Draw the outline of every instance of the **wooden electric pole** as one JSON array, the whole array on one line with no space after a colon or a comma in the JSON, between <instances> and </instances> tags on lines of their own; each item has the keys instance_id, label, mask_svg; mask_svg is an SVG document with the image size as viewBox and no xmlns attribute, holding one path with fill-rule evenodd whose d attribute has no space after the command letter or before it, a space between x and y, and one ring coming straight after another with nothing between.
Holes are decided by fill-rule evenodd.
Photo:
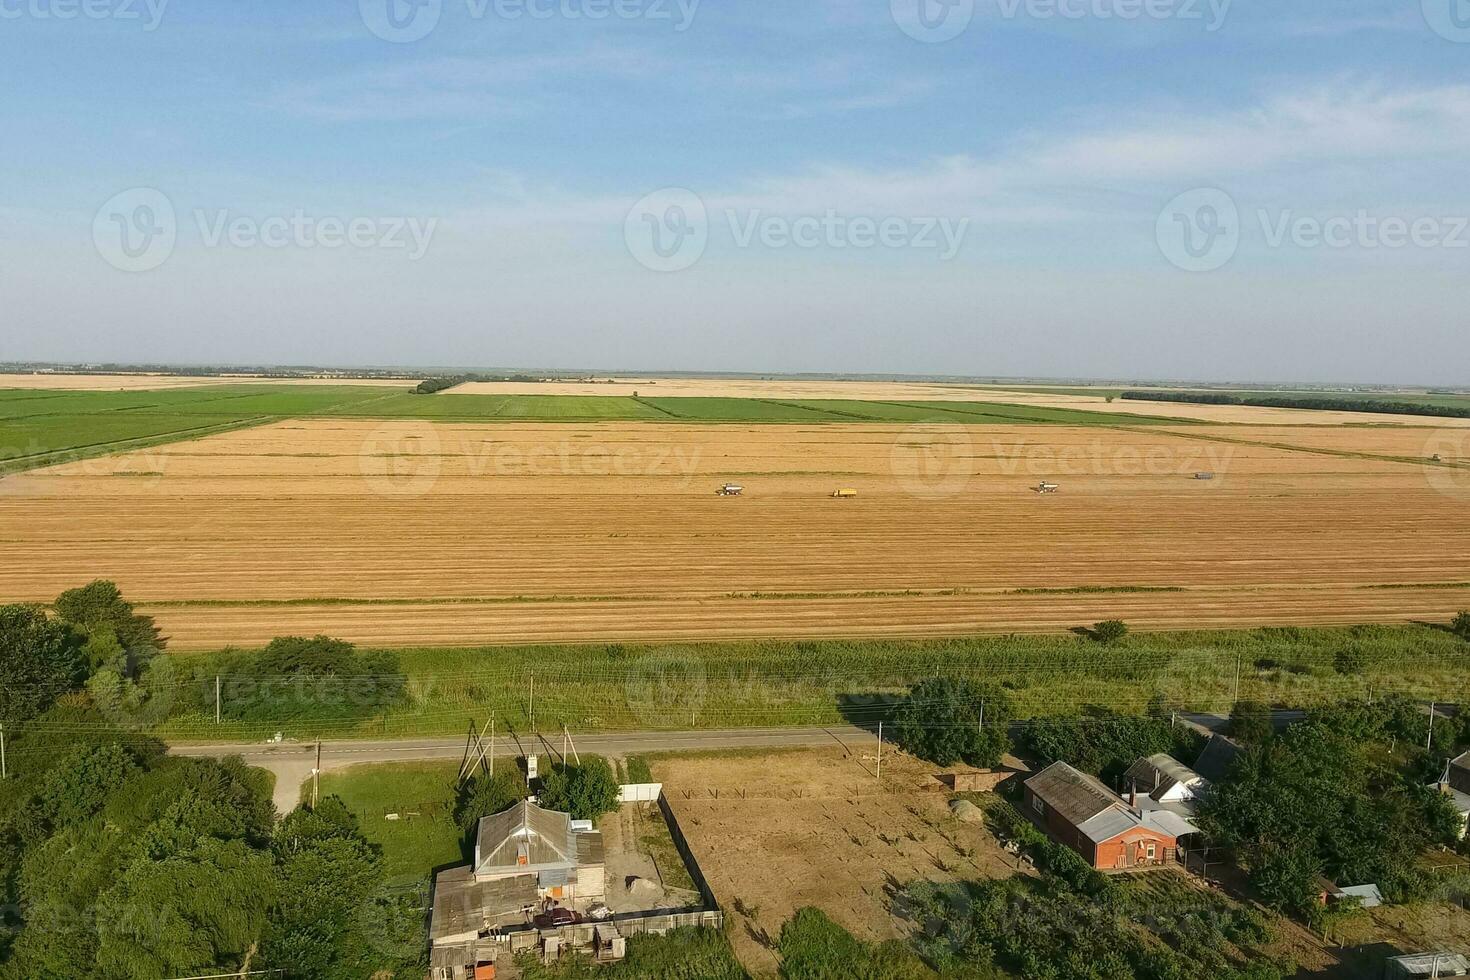
<instances>
[{"instance_id":1,"label":"wooden electric pole","mask_svg":"<svg viewBox=\"0 0 1470 980\"><path fill-rule=\"evenodd\" d=\"M221 677L217 673L216 680L216 723L218 726L221 722Z\"/></svg>"},{"instance_id":2,"label":"wooden electric pole","mask_svg":"<svg viewBox=\"0 0 1470 980\"><path fill-rule=\"evenodd\" d=\"M317 806L319 797L319 780L321 769L321 741L319 737L316 742L316 761L313 774L312 809L315 810Z\"/></svg>"}]
</instances>

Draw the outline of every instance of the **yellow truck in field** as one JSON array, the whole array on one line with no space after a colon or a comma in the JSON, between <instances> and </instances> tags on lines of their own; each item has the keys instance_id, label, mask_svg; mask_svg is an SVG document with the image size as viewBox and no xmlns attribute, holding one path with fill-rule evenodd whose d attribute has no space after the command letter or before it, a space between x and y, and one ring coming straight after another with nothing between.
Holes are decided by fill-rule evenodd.
<instances>
[{"instance_id":1,"label":"yellow truck in field","mask_svg":"<svg viewBox=\"0 0 1470 980\"><path fill-rule=\"evenodd\" d=\"M847 488L839 488L830 495L834 498L838 498L842 499L849 498L855 498L858 494L857 489Z\"/></svg>"}]
</instances>

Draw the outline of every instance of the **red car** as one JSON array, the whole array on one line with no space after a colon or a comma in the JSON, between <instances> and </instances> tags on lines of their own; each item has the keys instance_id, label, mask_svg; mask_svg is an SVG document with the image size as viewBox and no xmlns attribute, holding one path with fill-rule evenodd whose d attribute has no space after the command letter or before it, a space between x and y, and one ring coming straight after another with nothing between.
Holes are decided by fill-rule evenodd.
<instances>
[{"instance_id":1,"label":"red car","mask_svg":"<svg viewBox=\"0 0 1470 980\"><path fill-rule=\"evenodd\" d=\"M580 920L579 915L572 910L564 907L556 907L534 917L533 922L536 927L545 929L556 928L577 924Z\"/></svg>"}]
</instances>

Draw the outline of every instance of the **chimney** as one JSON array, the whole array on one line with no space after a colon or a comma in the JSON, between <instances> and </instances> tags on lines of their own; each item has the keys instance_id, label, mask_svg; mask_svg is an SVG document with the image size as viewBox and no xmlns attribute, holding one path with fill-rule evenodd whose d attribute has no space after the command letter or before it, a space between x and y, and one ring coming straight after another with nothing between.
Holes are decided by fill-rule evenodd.
<instances>
[{"instance_id":1,"label":"chimney","mask_svg":"<svg viewBox=\"0 0 1470 980\"><path fill-rule=\"evenodd\" d=\"M1130 807L1137 809L1137 800L1136 781L1130 781L1129 803Z\"/></svg>"}]
</instances>

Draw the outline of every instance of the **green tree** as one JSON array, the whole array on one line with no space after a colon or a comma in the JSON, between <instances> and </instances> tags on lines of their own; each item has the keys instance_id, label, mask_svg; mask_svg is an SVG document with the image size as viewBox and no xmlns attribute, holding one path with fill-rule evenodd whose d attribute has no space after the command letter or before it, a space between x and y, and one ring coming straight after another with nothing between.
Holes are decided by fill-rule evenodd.
<instances>
[{"instance_id":1,"label":"green tree","mask_svg":"<svg viewBox=\"0 0 1470 980\"><path fill-rule=\"evenodd\" d=\"M1451 624L1451 629L1456 635L1465 640L1470 641L1470 611L1461 611L1454 618Z\"/></svg>"},{"instance_id":2,"label":"green tree","mask_svg":"<svg viewBox=\"0 0 1470 980\"><path fill-rule=\"evenodd\" d=\"M328 797L320 801L315 809L300 807L285 818L273 837L272 847L277 863L277 888L261 953L263 965L283 968L292 976L331 978L350 976L358 957L344 940L358 925L358 913L382 878L381 850L364 839L352 814L338 797Z\"/></svg>"},{"instance_id":3,"label":"green tree","mask_svg":"<svg viewBox=\"0 0 1470 980\"><path fill-rule=\"evenodd\" d=\"M158 645L158 631L151 617L135 613L132 605L123 599L119 589L113 582L98 579L82 587L65 591L56 599L55 608L60 619L88 635L110 632L123 649L143 646L152 647Z\"/></svg>"},{"instance_id":4,"label":"green tree","mask_svg":"<svg viewBox=\"0 0 1470 980\"><path fill-rule=\"evenodd\" d=\"M527 797L529 793L524 777L518 768L500 768L491 777L481 773L462 784L457 793L454 814L456 822L466 834L473 836L481 818L502 812Z\"/></svg>"},{"instance_id":5,"label":"green tree","mask_svg":"<svg viewBox=\"0 0 1470 980\"><path fill-rule=\"evenodd\" d=\"M949 677L933 677L916 684L895 713L894 735L900 747L914 755L942 766L949 766L961 760L973 766L992 767L999 764L1003 755L1010 749L1009 724L1014 714L1009 696L997 687Z\"/></svg>"},{"instance_id":6,"label":"green tree","mask_svg":"<svg viewBox=\"0 0 1470 980\"><path fill-rule=\"evenodd\" d=\"M1096 773L1109 783L1137 759L1158 753L1166 753L1183 760L1192 760L1203 746L1201 737L1188 728L1172 725L1167 718L1134 716L1099 710L1085 715L1032 719L1022 733L1022 741L1027 750L1043 763L1064 761L1086 772Z\"/></svg>"},{"instance_id":7,"label":"green tree","mask_svg":"<svg viewBox=\"0 0 1470 980\"><path fill-rule=\"evenodd\" d=\"M1091 636L1097 641L1110 644L1118 641L1128 634L1129 628L1123 621L1116 619L1110 619L1095 623L1091 630Z\"/></svg>"},{"instance_id":8,"label":"green tree","mask_svg":"<svg viewBox=\"0 0 1470 980\"><path fill-rule=\"evenodd\" d=\"M557 765L544 779L538 797L540 806L553 810L567 812L575 819L595 821L618 806L619 784L609 764L601 757L589 757L580 765Z\"/></svg>"},{"instance_id":9,"label":"green tree","mask_svg":"<svg viewBox=\"0 0 1470 980\"><path fill-rule=\"evenodd\" d=\"M1274 732L1274 726L1270 707L1262 702L1251 700L1243 700L1235 703L1232 709L1229 721L1231 735L1237 740L1249 745L1258 744L1271 737Z\"/></svg>"},{"instance_id":10,"label":"green tree","mask_svg":"<svg viewBox=\"0 0 1470 980\"><path fill-rule=\"evenodd\" d=\"M76 688L85 679L86 667L79 637L63 623L48 618L39 607L31 605L0 605L0 721L17 721L32 718L48 708L58 696Z\"/></svg>"}]
</instances>

